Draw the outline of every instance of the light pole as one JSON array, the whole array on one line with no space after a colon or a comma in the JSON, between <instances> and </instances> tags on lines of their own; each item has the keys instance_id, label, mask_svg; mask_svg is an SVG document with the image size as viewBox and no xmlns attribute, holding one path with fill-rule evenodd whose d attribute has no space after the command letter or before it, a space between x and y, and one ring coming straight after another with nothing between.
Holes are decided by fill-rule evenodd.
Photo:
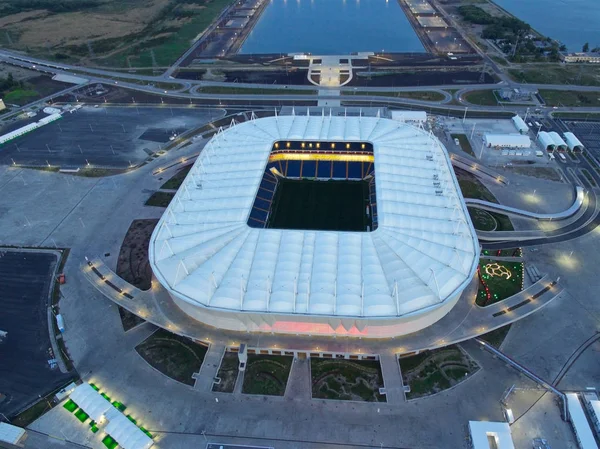
<instances>
[{"instance_id":1,"label":"light pole","mask_svg":"<svg viewBox=\"0 0 600 449\"><path fill-rule=\"evenodd\" d=\"M468 107L465 107L464 115L463 117L463 121L462 121L464 125L464 121L465 122L468 109Z\"/></svg>"}]
</instances>

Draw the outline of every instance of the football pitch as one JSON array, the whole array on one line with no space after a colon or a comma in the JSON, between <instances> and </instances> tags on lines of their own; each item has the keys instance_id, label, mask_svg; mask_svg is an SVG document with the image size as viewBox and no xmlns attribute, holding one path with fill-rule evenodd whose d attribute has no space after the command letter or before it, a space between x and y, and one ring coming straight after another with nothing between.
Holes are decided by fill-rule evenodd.
<instances>
[{"instance_id":1,"label":"football pitch","mask_svg":"<svg viewBox=\"0 0 600 449\"><path fill-rule=\"evenodd\" d=\"M279 229L326 230L337 231L366 231L372 222L365 212L368 204L368 183L364 181L324 181L280 179L275 194L267 227Z\"/></svg>"}]
</instances>

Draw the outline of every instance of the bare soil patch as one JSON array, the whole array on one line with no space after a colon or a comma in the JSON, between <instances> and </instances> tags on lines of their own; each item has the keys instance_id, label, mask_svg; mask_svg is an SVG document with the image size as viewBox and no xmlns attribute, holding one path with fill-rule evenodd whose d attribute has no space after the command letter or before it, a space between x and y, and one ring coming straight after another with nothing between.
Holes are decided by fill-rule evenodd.
<instances>
[{"instance_id":1,"label":"bare soil patch","mask_svg":"<svg viewBox=\"0 0 600 449\"><path fill-rule=\"evenodd\" d=\"M153 231L158 222L156 219L140 219L132 222L121 247L117 263L117 275L136 287L142 290L147 290L151 288L152 273L148 258L148 250L150 238Z\"/></svg>"}]
</instances>

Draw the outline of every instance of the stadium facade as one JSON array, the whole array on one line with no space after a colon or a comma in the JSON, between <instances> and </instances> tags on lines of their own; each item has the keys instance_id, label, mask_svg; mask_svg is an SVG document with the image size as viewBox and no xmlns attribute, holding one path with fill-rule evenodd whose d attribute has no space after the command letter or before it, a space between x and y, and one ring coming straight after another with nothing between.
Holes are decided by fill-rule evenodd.
<instances>
[{"instance_id":1,"label":"stadium facade","mask_svg":"<svg viewBox=\"0 0 600 449\"><path fill-rule=\"evenodd\" d=\"M431 133L409 124L378 117L344 117L292 115L249 120L216 134L208 143L162 217L151 238L149 252L152 271L177 304L188 316L216 328L238 331L386 338L418 331L438 321L452 309L475 274L479 257L479 245L445 147ZM352 186L356 201L345 196L338 201L324 196L337 193L338 180ZM299 180L307 180L311 198L303 198L305 185ZM293 191L295 196L285 197L285 190Z\"/></svg>"}]
</instances>

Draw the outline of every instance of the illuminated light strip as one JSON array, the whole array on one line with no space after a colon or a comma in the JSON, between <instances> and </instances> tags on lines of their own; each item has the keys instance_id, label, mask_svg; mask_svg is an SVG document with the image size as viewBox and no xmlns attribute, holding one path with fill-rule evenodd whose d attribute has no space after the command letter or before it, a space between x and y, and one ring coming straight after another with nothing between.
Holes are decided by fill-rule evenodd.
<instances>
[{"instance_id":1,"label":"illuminated light strip","mask_svg":"<svg viewBox=\"0 0 600 449\"><path fill-rule=\"evenodd\" d=\"M334 154L294 153L278 153L276 154L272 154L269 158L269 162L284 160L313 161L329 161L352 162L374 162L374 155L362 155L340 154Z\"/></svg>"}]
</instances>

